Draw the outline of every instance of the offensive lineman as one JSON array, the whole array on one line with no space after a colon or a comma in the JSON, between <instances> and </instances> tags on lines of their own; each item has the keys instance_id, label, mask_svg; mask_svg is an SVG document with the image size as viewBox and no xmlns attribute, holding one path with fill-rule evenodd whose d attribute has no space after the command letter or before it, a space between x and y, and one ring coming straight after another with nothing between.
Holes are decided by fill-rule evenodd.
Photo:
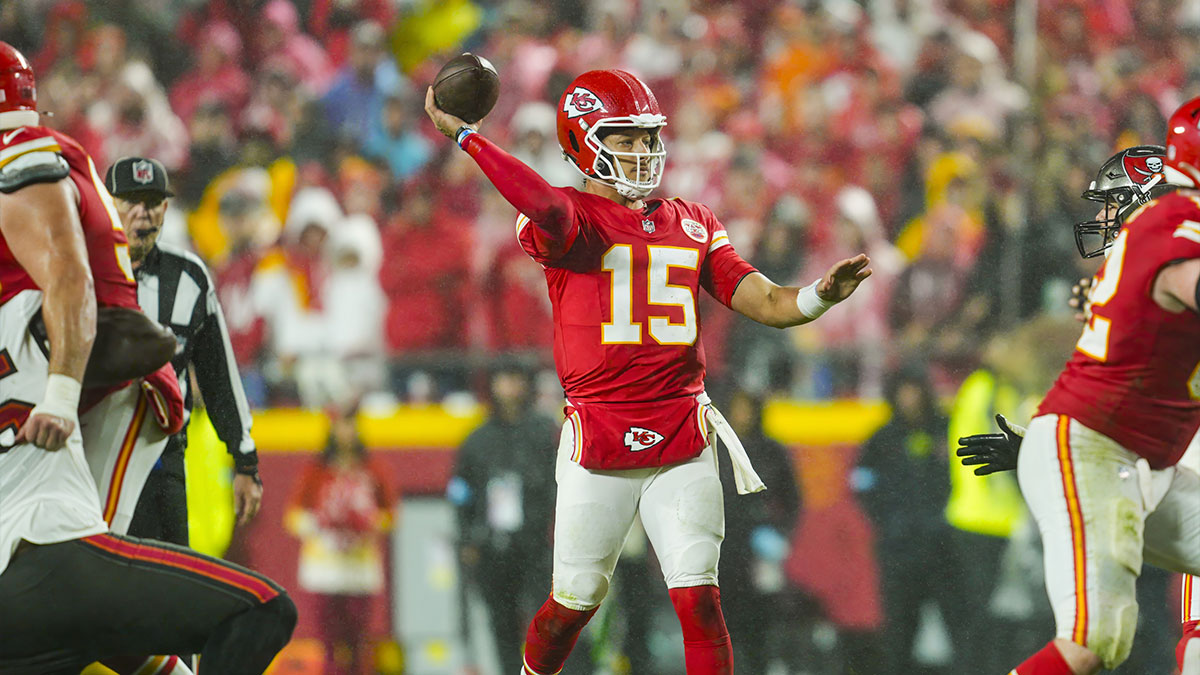
<instances>
[{"instance_id":1,"label":"offensive lineman","mask_svg":"<svg viewBox=\"0 0 1200 675\"><path fill-rule=\"evenodd\" d=\"M39 127L33 73L23 55L6 43L0 42L0 261L0 608L0 672L16 675L73 674L97 659L151 653L200 652L212 672L262 672L289 638L296 619L295 607L282 588L259 574L182 548L108 534L77 424L83 376L95 334L97 304L118 305L136 297L124 248L127 243L90 159L70 137ZM167 377L154 386L169 389L174 376L168 365L159 370ZM156 389L147 393L161 404L166 395Z\"/></svg>"},{"instance_id":2,"label":"offensive lineman","mask_svg":"<svg viewBox=\"0 0 1200 675\"><path fill-rule=\"evenodd\" d=\"M735 254L724 228L707 207L679 199L646 199L660 181L666 155L660 133L666 121L652 92L638 78L617 69L580 74L563 94L558 107L559 146L585 178L583 190L552 187L536 173L479 134L478 127L440 110L428 89L425 109L436 127L471 156L505 199L520 212L515 230L522 249L544 267L555 321L555 361L569 403L558 454L552 593L528 627L523 674L552 675L560 671L579 634L606 595L618 556L637 513L660 560L669 594L682 626L687 671L694 675L732 674L731 642L720 609L717 568L724 527L723 503L710 427L719 434L729 450L740 494L763 488L726 421L711 406L703 390L704 361L695 296L701 287L727 306L759 322L781 328L807 323L850 294L871 272L865 254L834 264L823 278L802 289L777 286Z\"/></svg>"},{"instance_id":3,"label":"offensive lineman","mask_svg":"<svg viewBox=\"0 0 1200 675\"><path fill-rule=\"evenodd\" d=\"M1137 146L1119 152L1107 160L1083 197L1105 204L1096 219L1075 224L1076 243L1082 258L1098 257L1111 247L1125 218L1137 208L1176 188L1163 180L1165 148L1158 146ZM1009 422L1002 414L996 416L1001 433L979 434L958 439L961 446L956 454L963 458L963 465L979 465L975 473L981 475L1016 469L1021 445L1026 430ZM1195 577L1184 573L1182 584L1182 637L1176 649L1177 662L1182 670L1185 652L1194 638L1200 638L1197 625L1200 621L1200 599L1195 592ZM1177 466L1181 469L1200 473L1200 435L1193 438ZM1070 304L1081 312L1078 316L1086 322L1090 320L1090 304L1084 295L1092 284L1091 280L1081 280ZM1194 652L1191 675L1200 675L1200 639L1196 639L1190 648Z\"/></svg>"},{"instance_id":4,"label":"offensive lineman","mask_svg":"<svg viewBox=\"0 0 1200 675\"><path fill-rule=\"evenodd\" d=\"M1159 567L1189 574L1200 573L1200 475L1177 464L1200 425L1200 241L1200 129L1200 98L1185 102L1169 119L1163 182L1181 187L1137 208L1125 218L1089 294L1091 315L1070 361L1042 403L1022 442L1017 465L1019 483L1042 534L1047 590L1057 623L1057 638L1012 671L1019 675L1082 675L1117 666L1128 656L1137 622L1135 584L1143 560ZM1180 645L1180 664L1195 669L1192 642L1186 634Z\"/></svg>"}]
</instances>

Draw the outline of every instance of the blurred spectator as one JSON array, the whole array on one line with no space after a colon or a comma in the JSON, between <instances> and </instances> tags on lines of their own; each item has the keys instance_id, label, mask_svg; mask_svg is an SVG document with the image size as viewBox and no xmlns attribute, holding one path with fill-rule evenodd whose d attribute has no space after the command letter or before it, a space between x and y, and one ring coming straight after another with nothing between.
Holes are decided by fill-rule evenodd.
<instances>
[{"instance_id":1,"label":"blurred spectator","mask_svg":"<svg viewBox=\"0 0 1200 675\"><path fill-rule=\"evenodd\" d=\"M806 336L797 331L791 337L798 340L819 340L815 357L829 372L816 374L821 381L814 387L820 396L877 398L882 392L883 373L888 354L887 346L890 336L888 314L893 284L904 265L902 256L886 238L874 199L862 187L846 186L839 191L834 200L833 223L823 246L817 247L810 257L812 261L798 283L806 283L823 275L829 262L847 258L864 251L871 258L872 284L863 286L862 297L848 299L843 312L833 313L805 329Z\"/></svg>"},{"instance_id":2,"label":"blurred spectator","mask_svg":"<svg viewBox=\"0 0 1200 675\"><path fill-rule=\"evenodd\" d=\"M384 32L380 25L372 21L364 21L354 25L347 64L338 71L331 85L321 98L326 120L333 133L347 135L362 144L381 117L385 96L398 96L409 88L398 71L394 61L384 50Z\"/></svg>"},{"instance_id":3,"label":"blurred spectator","mask_svg":"<svg viewBox=\"0 0 1200 675\"><path fill-rule=\"evenodd\" d=\"M279 244L264 254L254 274L254 293L264 318L271 359L265 372L270 385L285 393L295 383L300 402L311 407L346 403L340 398L346 394L343 375L329 360L322 329L323 293L329 273L328 244L329 234L342 217L342 211L333 195L323 188L308 188L297 193L292 202Z\"/></svg>"},{"instance_id":4,"label":"blurred spectator","mask_svg":"<svg viewBox=\"0 0 1200 675\"><path fill-rule=\"evenodd\" d=\"M190 124L194 113L202 105L216 102L229 110L240 111L249 99L251 79L239 65L242 49L241 37L233 26L223 21L215 21L205 26L201 38L201 44L196 65L175 82L170 91L170 103L175 112L185 124Z\"/></svg>"},{"instance_id":5,"label":"blurred spectator","mask_svg":"<svg viewBox=\"0 0 1200 675\"><path fill-rule=\"evenodd\" d=\"M467 318L469 257L467 243L468 223L451 212L433 209L433 186L427 182L415 182L405 189L398 212L390 220L383 232L384 258L390 262L380 270L380 283L389 301L385 329L386 341L391 354L396 355L442 348L460 348L466 345L468 333L464 328Z\"/></svg>"},{"instance_id":6,"label":"blurred spectator","mask_svg":"<svg viewBox=\"0 0 1200 675\"><path fill-rule=\"evenodd\" d=\"M306 467L293 492L287 516L288 529L302 541L297 580L300 588L317 596L319 637L325 648L324 673L331 675L365 675L376 672L370 646L375 637L369 630L370 609L373 598L383 593L387 582L384 564L386 535L393 527L393 496L387 486L386 472L371 462L356 429L354 415L334 413L325 450Z\"/></svg>"},{"instance_id":7,"label":"blurred spectator","mask_svg":"<svg viewBox=\"0 0 1200 675\"><path fill-rule=\"evenodd\" d=\"M390 171L393 179L397 181L407 180L426 166L433 154L433 144L416 128L419 121L416 99L409 95L389 95L383 99L380 114L374 117L362 148L366 156L383 161Z\"/></svg>"},{"instance_id":8,"label":"blurred spectator","mask_svg":"<svg viewBox=\"0 0 1200 675\"><path fill-rule=\"evenodd\" d=\"M180 187L180 198L186 205L195 206L200 202L204 190L215 177L236 161L236 138L231 117L225 104L218 101L206 101L196 108L190 122L190 136L189 163Z\"/></svg>"},{"instance_id":9,"label":"blurred spectator","mask_svg":"<svg viewBox=\"0 0 1200 675\"><path fill-rule=\"evenodd\" d=\"M799 480L788 450L766 436L762 426L762 399L743 390L737 390L726 407L729 422L753 459L756 470L769 490L755 494L738 496L731 467L724 453L720 453L719 466L724 493L726 520L722 556L721 584L724 614L733 640L734 661L746 673L767 673L774 659L785 655L780 642L803 639L797 626L787 625L782 621L787 597L792 594L781 566L790 549L789 540L797 524L801 501L797 485Z\"/></svg>"},{"instance_id":10,"label":"blurred spectator","mask_svg":"<svg viewBox=\"0 0 1200 675\"><path fill-rule=\"evenodd\" d=\"M256 293L254 278L265 249L262 233L264 229L277 227L261 202L249 193L239 190L232 190L221 197L219 208L220 227L230 245L228 255L214 268L218 297L224 312L232 349L242 378L248 400L252 407L260 407L266 404L266 389L261 370L266 342L266 327L261 299Z\"/></svg>"},{"instance_id":11,"label":"blurred spectator","mask_svg":"<svg viewBox=\"0 0 1200 675\"><path fill-rule=\"evenodd\" d=\"M966 615L978 611L971 603L976 596L968 591L953 540L953 529L946 520L945 511L950 492L947 449L947 420L940 410L929 377L922 366L912 364L888 376L886 398L892 410L892 419L866 442L851 477L854 490L874 525L876 554L881 572L884 603L887 666L876 671L882 675L923 672L914 658L914 643L925 603L936 603L957 652L973 649L962 633ZM956 666L948 672L975 672Z\"/></svg>"},{"instance_id":12,"label":"blurred spectator","mask_svg":"<svg viewBox=\"0 0 1200 675\"><path fill-rule=\"evenodd\" d=\"M300 29L298 11L291 0L269 0L261 9L260 20L254 32L256 38L254 56L258 62L268 59L276 59L307 91L309 95L318 96L324 93L330 84L334 71L324 50L312 37L305 34Z\"/></svg>"},{"instance_id":13,"label":"blurred spectator","mask_svg":"<svg viewBox=\"0 0 1200 675\"><path fill-rule=\"evenodd\" d=\"M736 321L728 344L730 369L737 385L750 391L790 394L797 378L798 362L788 335L784 332L755 322ZM777 200L770 212L750 261L766 277L779 284L793 284L801 281L799 272L805 263L806 253L803 243L808 236L812 216L808 204L793 196L787 195Z\"/></svg>"},{"instance_id":14,"label":"blurred spectator","mask_svg":"<svg viewBox=\"0 0 1200 675\"><path fill-rule=\"evenodd\" d=\"M311 0L308 4L308 22L309 30L324 46L332 62L340 66L347 60L353 60L353 45L355 29L363 21L369 21L383 27L390 26L396 13L397 3L392 0Z\"/></svg>"},{"instance_id":15,"label":"blurred spectator","mask_svg":"<svg viewBox=\"0 0 1200 675\"><path fill-rule=\"evenodd\" d=\"M105 93L105 97L92 104L88 110L89 121L105 139L105 151L108 157L138 156L158 158L169 171L183 167L187 157L188 137L186 128L170 106L162 89L149 67L144 62L134 61L122 66L119 76Z\"/></svg>"},{"instance_id":16,"label":"blurred spectator","mask_svg":"<svg viewBox=\"0 0 1200 675\"><path fill-rule=\"evenodd\" d=\"M523 103L516 111L509 124L513 140L511 154L527 164L552 185L560 187L579 186L582 176L564 157L557 140L555 110L551 105L538 101Z\"/></svg>"},{"instance_id":17,"label":"blurred spectator","mask_svg":"<svg viewBox=\"0 0 1200 675\"><path fill-rule=\"evenodd\" d=\"M503 673L521 671L525 627L547 594L551 562L550 535L554 501L554 468L559 426L532 410L532 384L527 370L511 362L498 364L489 378L490 417L467 437L458 451L454 473L447 487L447 498L457 507L459 534L459 555L465 582L479 594L486 606Z\"/></svg>"},{"instance_id":18,"label":"blurred spectator","mask_svg":"<svg viewBox=\"0 0 1200 675\"><path fill-rule=\"evenodd\" d=\"M79 0L71 0L64 2L54 2L49 8L40 50L33 54L30 60L35 73L42 76L65 62L69 62L78 52L83 41L88 17L87 5ZM5 12L20 12L22 2L5 3Z\"/></svg>"},{"instance_id":19,"label":"blurred spectator","mask_svg":"<svg viewBox=\"0 0 1200 675\"><path fill-rule=\"evenodd\" d=\"M368 215L350 215L336 225L330 235L329 252L331 269L324 290L323 333L325 337L325 347L335 364L343 370L352 396L382 390L385 384L384 372L383 321L386 311L386 301L379 284L379 272L382 254L378 227Z\"/></svg>"}]
</instances>

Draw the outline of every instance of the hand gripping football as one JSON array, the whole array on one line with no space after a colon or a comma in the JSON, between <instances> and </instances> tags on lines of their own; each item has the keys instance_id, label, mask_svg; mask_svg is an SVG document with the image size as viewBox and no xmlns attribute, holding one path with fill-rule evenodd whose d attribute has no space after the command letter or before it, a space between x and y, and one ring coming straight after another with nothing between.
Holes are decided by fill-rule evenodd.
<instances>
[{"instance_id":1,"label":"hand gripping football","mask_svg":"<svg viewBox=\"0 0 1200 675\"><path fill-rule=\"evenodd\" d=\"M97 310L96 335L82 384L86 387L110 386L143 377L157 370L174 356L177 345L176 340L171 331L158 324L139 311L120 307L104 307Z\"/></svg>"},{"instance_id":2,"label":"hand gripping football","mask_svg":"<svg viewBox=\"0 0 1200 675\"><path fill-rule=\"evenodd\" d=\"M499 81L497 71L487 59L470 53L465 53L448 61L437 74L433 86L435 102L440 109L463 120L469 124L477 122L487 115L496 103L499 92Z\"/></svg>"}]
</instances>

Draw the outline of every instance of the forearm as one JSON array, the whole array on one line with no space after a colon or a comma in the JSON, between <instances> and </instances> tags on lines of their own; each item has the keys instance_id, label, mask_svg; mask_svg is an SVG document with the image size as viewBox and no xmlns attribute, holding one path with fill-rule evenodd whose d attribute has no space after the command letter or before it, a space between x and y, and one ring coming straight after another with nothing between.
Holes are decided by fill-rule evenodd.
<instances>
[{"instance_id":1,"label":"forearm","mask_svg":"<svg viewBox=\"0 0 1200 675\"><path fill-rule=\"evenodd\" d=\"M732 299L731 307L736 311L759 323L778 328L786 328L804 324L813 320L824 311L821 306L828 306L832 304L820 300L812 287L801 288L776 285L760 273L748 275L739 286Z\"/></svg>"},{"instance_id":2,"label":"forearm","mask_svg":"<svg viewBox=\"0 0 1200 675\"><path fill-rule=\"evenodd\" d=\"M43 289L43 316L50 344L49 373L64 375L78 381L82 381L95 336L96 326L96 303L93 282L87 269L74 270L68 268L55 276L53 282Z\"/></svg>"}]
</instances>

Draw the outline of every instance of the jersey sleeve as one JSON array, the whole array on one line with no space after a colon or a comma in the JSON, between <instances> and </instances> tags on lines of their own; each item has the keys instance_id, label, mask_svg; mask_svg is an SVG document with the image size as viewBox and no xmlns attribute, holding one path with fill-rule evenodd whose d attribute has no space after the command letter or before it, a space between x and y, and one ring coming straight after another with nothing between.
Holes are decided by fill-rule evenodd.
<instances>
[{"instance_id":1,"label":"jersey sleeve","mask_svg":"<svg viewBox=\"0 0 1200 675\"><path fill-rule=\"evenodd\" d=\"M10 193L34 183L59 181L70 173L69 162L61 155L62 149L57 138L44 129L37 127L23 127L13 130L6 130L0 137L0 192Z\"/></svg>"},{"instance_id":2,"label":"jersey sleeve","mask_svg":"<svg viewBox=\"0 0 1200 675\"><path fill-rule=\"evenodd\" d=\"M723 225L710 213L707 219L711 236L708 250L701 272L700 282L707 292L724 305L730 307L734 293L741 282L747 275L757 271L755 267L743 259L735 250Z\"/></svg>"},{"instance_id":3,"label":"jersey sleeve","mask_svg":"<svg viewBox=\"0 0 1200 675\"><path fill-rule=\"evenodd\" d=\"M464 142L464 148L504 198L522 214L517 223L517 235L522 247L529 255L542 264L551 264L563 256L573 245L580 232L580 215L569 189L553 187L531 168L479 134L472 134Z\"/></svg>"}]
</instances>

